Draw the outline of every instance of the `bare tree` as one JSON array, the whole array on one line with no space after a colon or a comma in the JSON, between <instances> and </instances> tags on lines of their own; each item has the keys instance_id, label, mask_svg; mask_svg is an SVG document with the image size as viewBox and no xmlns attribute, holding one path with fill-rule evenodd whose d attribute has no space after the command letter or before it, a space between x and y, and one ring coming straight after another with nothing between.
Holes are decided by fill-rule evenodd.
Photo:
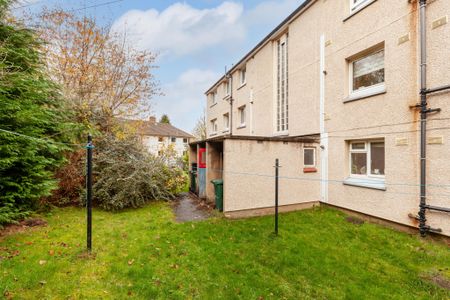
<instances>
[{"instance_id":1,"label":"bare tree","mask_svg":"<svg viewBox=\"0 0 450 300\"><path fill-rule=\"evenodd\" d=\"M202 140L206 139L207 133L206 117L206 113L204 109L203 112L201 116L197 121L192 133L198 140Z\"/></svg>"},{"instance_id":2,"label":"bare tree","mask_svg":"<svg viewBox=\"0 0 450 300\"><path fill-rule=\"evenodd\" d=\"M127 117L142 114L143 109L150 110L150 99L159 92L156 82L152 73L156 56L152 53L147 51L137 51L127 44L126 35L120 37L111 33L109 27L98 25L94 19L87 17L79 17L71 13L60 10L52 10L41 13L41 20L43 24L40 28L41 36L47 43L48 66L52 75L62 86L64 95L77 115L78 121L99 125L102 130L109 131L117 117Z\"/></svg>"}]
</instances>

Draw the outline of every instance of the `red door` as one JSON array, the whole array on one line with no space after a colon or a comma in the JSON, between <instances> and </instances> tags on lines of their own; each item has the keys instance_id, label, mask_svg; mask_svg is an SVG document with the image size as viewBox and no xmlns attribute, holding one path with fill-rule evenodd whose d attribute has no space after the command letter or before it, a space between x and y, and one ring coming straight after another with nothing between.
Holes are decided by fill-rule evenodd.
<instances>
[{"instance_id":1,"label":"red door","mask_svg":"<svg viewBox=\"0 0 450 300\"><path fill-rule=\"evenodd\" d=\"M206 168L206 148L200 148L198 154L198 167L201 168Z\"/></svg>"}]
</instances>

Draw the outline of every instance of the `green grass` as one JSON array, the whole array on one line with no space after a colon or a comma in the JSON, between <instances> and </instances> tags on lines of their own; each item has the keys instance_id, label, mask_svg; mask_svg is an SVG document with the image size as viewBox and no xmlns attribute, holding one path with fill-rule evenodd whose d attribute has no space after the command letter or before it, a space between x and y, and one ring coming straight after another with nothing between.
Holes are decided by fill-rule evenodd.
<instances>
[{"instance_id":1,"label":"green grass","mask_svg":"<svg viewBox=\"0 0 450 300\"><path fill-rule=\"evenodd\" d=\"M170 207L164 203L154 203L144 208L115 214L94 210L93 243L95 258L84 255L85 237L85 210L71 208L54 210L52 215L47 217L49 226L9 236L0 242L0 257L17 250L15 257L0 260L0 293L16 299L121 299L125 298L160 299L335 299L450 299L450 292L428 280L436 275L449 279L450 255L448 246L367 223L359 226L347 222L343 213L334 210L322 208L280 215L280 234L277 238L271 234L273 223L272 216L242 220L211 219L204 222L179 224L174 222Z\"/></svg>"}]
</instances>

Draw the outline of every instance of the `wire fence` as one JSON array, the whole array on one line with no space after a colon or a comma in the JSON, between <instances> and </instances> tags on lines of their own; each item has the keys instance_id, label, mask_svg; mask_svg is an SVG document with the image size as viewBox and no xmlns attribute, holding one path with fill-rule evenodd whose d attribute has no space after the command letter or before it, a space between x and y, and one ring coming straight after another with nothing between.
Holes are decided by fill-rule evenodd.
<instances>
[{"instance_id":1,"label":"wire fence","mask_svg":"<svg viewBox=\"0 0 450 300\"><path fill-rule=\"evenodd\" d=\"M429 189L429 194L426 198L437 200L450 200L450 183L431 183L423 185L419 183L399 182L390 182L386 180L373 180L361 178L358 178L358 184L363 185L370 185L376 189L383 190L385 194L405 195L414 197L418 197L419 187L424 186ZM294 176L289 176L283 175L282 168L282 161L280 161L281 165L280 167L281 171L278 177L279 180L286 180L321 184L325 183L329 184L348 185L354 185L347 179L329 179ZM276 176L275 171L271 174L267 173L250 172L207 168L208 171L220 173L223 177L224 174L232 176L244 176L265 178L275 180ZM393 191L393 189L417 189L409 192L407 191ZM439 188L439 192L435 190Z\"/></svg>"}]
</instances>

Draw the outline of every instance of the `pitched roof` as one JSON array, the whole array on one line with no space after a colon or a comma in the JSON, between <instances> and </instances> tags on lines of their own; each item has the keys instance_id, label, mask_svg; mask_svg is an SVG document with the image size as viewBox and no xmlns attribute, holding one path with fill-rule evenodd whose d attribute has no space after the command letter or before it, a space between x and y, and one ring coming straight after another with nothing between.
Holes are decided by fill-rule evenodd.
<instances>
[{"instance_id":1,"label":"pitched roof","mask_svg":"<svg viewBox=\"0 0 450 300\"><path fill-rule=\"evenodd\" d=\"M187 138L193 138L194 136L184 131L177 128L170 124L162 123L147 121L143 121L141 126L139 130L139 133L143 135L156 136L178 137Z\"/></svg>"},{"instance_id":2,"label":"pitched roof","mask_svg":"<svg viewBox=\"0 0 450 300\"><path fill-rule=\"evenodd\" d=\"M170 124L156 122L156 120L154 117L149 120L137 120L121 118L117 118L117 121L128 129L133 128L132 131L140 135L166 137L194 138L194 136L182 130L177 128Z\"/></svg>"}]
</instances>

